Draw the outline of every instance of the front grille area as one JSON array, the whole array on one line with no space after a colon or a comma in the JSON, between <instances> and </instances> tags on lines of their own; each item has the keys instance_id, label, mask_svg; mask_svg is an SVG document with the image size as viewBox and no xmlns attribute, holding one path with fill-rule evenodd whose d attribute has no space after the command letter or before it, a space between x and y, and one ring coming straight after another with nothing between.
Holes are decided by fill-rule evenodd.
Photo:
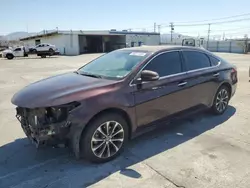
<instances>
[{"instance_id":1,"label":"front grille area","mask_svg":"<svg viewBox=\"0 0 250 188\"><path fill-rule=\"evenodd\" d=\"M58 135L58 137L63 136L67 133L69 125L67 121L67 115L68 117L67 109L65 108L42 108L32 109L17 107L16 110L17 112L16 116L20 123L22 128L26 135L31 141L35 143L37 147L42 144L42 145L49 140L55 139Z\"/></svg>"}]
</instances>

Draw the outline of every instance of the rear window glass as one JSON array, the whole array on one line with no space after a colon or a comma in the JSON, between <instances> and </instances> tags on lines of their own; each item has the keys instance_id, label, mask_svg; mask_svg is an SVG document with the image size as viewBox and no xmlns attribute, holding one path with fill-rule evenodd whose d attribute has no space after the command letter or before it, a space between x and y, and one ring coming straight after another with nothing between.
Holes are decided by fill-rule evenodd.
<instances>
[{"instance_id":1,"label":"rear window glass","mask_svg":"<svg viewBox=\"0 0 250 188\"><path fill-rule=\"evenodd\" d=\"M212 66L215 66L219 64L220 60L212 56L209 56L210 60Z\"/></svg>"},{"instance_id":2,"label":"rear window glass","mask_svg":"<svg viewBox=\"0 0 250 188\"><path fill-rule=\"evenodd\" d=\"M203 53L194 51L183 51L183 54L185 59L186 65L188 70L194 70L203 68L210 67L210 61L208 57L208 56Z\"/></svg>"}]
</instances>

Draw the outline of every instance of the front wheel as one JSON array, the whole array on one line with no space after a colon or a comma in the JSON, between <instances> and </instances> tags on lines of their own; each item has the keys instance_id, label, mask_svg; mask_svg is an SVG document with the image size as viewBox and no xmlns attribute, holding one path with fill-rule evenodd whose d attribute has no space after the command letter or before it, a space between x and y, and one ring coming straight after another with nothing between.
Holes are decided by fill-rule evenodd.
<instances>
[{"instance_id":1,"label":"front wheel","mask_svg":"<svg viewBox=\"0 0 250 188\"><path fill-rule=\"evenodd\" d=\"M128 127L127 123L121 115L117 114L103 114L95 120L89 124L87 128L82 135L81 142L81 156L89 161L97 163L101 163L109 161L113 159L119 155L122 151L126 144L128 140Z\"/></svg>"},{"instance_id":2,"label":"front wheel","mask_svg":"<svg viewBox=\"0 0 250 188\"><path fill-rule=\"evenodd\" d=\"M7 53L6 58L10 60L14 58L14 55L12 54L8 54Z\"/></svg>"},{"instance_id":3,"label":"front wheel","mask_svg":"<svg viewBox=\"0 0 250 188\"><path fill-rule=\"evenodd\" d=\"M226 110L228 106L228 104L230 97L230 92L228 87L224 86L223 86L219 88L215 96L212 108L212 110L214 113L219 115L224 113Z\"/></svg>"}]
</instances>

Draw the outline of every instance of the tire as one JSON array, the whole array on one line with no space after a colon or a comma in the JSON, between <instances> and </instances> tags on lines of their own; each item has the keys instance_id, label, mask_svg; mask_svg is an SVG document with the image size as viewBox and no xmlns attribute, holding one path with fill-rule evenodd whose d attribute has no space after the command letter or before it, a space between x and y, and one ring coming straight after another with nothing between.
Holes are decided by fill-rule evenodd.
<instances>
[{"instance_id":1,"label":"tire","mask_svg":"<svg viewBox=\"0 0 250 188\"><path fill-rule=\"evenodd\" d=\"M80 143L80 147L81 157L91 162L98 163L102 163L107 162L115 158L122 152L128 141L128 125L124 118L118 114L112 113L107 113L102 115L101 115L91 122L84 131L82 135ZM109 128L109 136L105 138L107 123L109 122L108 126ZM113 132L113 138L111 137Z\"/></svg>"},{"instance_id":2,"label":"tire","mask_svg":"<svg viewBox=\"0 0 250 188\"><path fill-rule=\"evenodd\" d=\"M10 60L14 58L14 55L12 54L8 54L7 53L6 58Z\"/></svg>"},{"instance_id":3,"label":"tire","mask_svg":"<svg viewBox=\"0 0 250 188\"><path fill-rule=\"evenodd\" d=\"M53 52L55 51L51 48L50 47L49 52Z\"/></svg>"},{"instance_id":4,"label":"tire","mask_svg":"<svg viewBox=\"0 0 250 188\"><path fill-rule=\"evenodd\" d=\"M41 58L46 58L46 55L41 55Z\"/></svg>"},{"instance_id":5,"label":"tire","mask_svg":"<svg viewBox=\"0 0 250 188\"><path fill-rule=\"evenodd\" d=\"M217 115L220 115L224 113L227 109L229 100L230 100L230 90L226 85L225 87L224 85L220 87L217 92L214 99L212 108L212 112Z\"/></svg>"}]
</instances>

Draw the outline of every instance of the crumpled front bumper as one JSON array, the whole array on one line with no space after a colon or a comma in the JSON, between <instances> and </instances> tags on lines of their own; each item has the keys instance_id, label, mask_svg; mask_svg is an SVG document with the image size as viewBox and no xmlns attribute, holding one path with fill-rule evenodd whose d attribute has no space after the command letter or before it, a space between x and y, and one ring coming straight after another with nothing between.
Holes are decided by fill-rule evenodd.
<instances>
[{"instance_id":1,"label":"crumpled front bumper","mask_svg":"<svg viewBox=\"0 0 250 188\"><path fill-rule=\"evenodd\" d=\"M65 120L61 122L48 124L46 125L38 126L40 125L34 125L34 123L29 122L29 118L27 116L27 109L17 107L17 112L16 116L19 121L24 132L31 142L38 148L44 146L57 146L63 144L65 145L67 141L67 136L69 132L71 124L69 121ZM34 119L36 118L34 115Z\"/></svg>"}]
</instances>

